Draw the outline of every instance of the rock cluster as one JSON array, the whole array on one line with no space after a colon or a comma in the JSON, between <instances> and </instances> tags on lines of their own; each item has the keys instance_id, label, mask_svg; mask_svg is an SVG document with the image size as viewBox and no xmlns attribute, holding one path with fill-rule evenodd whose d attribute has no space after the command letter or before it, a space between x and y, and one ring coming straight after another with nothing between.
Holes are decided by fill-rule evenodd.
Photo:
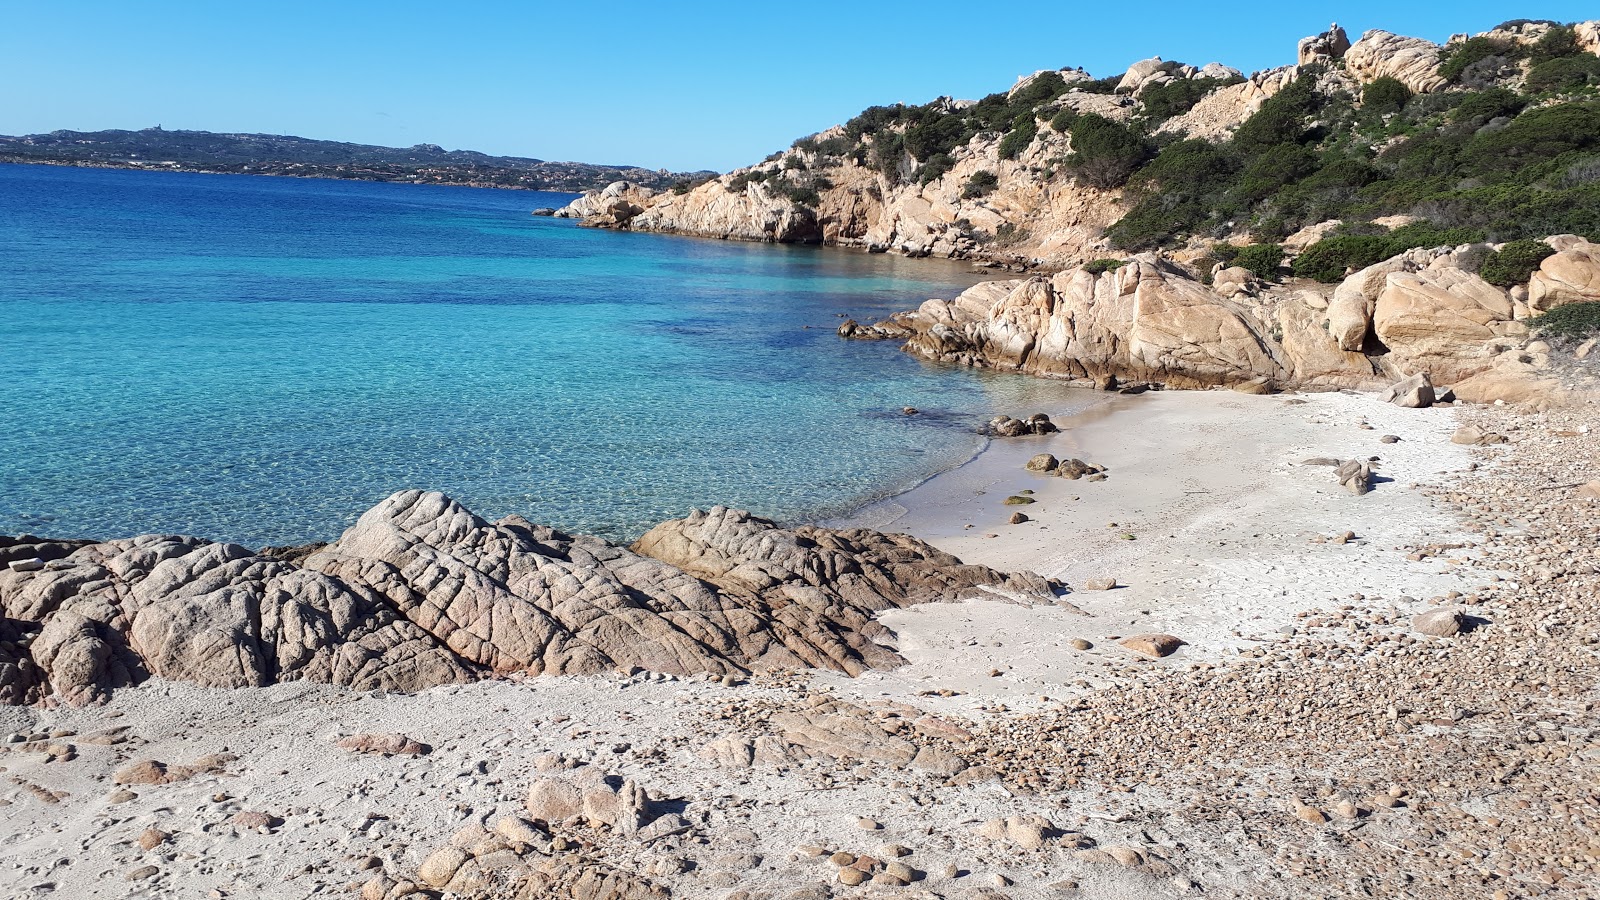
<instances>
[{"instance_id":1,"label":"rock cluster","mask_svg":"<svg viewBox=\"0 0 1600 900\"><path fill-rule=\"evenodd\" d=\"M103 700L111 690L155 676L213 687L246 687L296 680L405 691L511 673L579 674L633 668L679 675L813 667L855 672L900 661L893 651L872 640L884 632L871 618L888 608L990 592L1026 602L1052 602L1056 588L1041 577L970 566L908 536L809 527L787 530L743 512L718 507L652 528L631 550L594 538L574 537L512 517L490 524L441 494L405 490L374 507L339 539L296 564L231 545L181 537L147 536L83 546L36 569L0 571L0 699L19 704L48 697L78 705Z\"/></svg>"},{"instance_id":2,"label":"rock cluster","mask_svg":"<svg viewBox=\"0 0 1600 900\"><path fill-rule=\"evenodd\" d=\"M1097 384L1139 381L1188 388L1228 385L1261 393L1277 388L1371 388L1401 379L1394 393L1404 404L1427 405L1439 398L1434 383L1450 383L1454 394L1470 401L1559 399L1563 392L1546 371L1548 357L1526 351L1529 307L1470 270L1474 247L1412 250L1351 274L1329 292L1311 288L1261 290L1224 296L1167 258L1146 253L1111 271L1093 273L1076 268L1045 277L981 283L949 301L934 299L873 326L855 326L852 336L905 337L905 351L931 360L1076 379ZM1549 241L1561 251L1545 260L1526 293L1547 305L1600 299L1600 249L1580 238L1559 235Z\"/></svg>"},{"instance_id":3,"label":"rock cluster","mask_svg":"<svg viewBox=\"0 0 1600 900\"><path fill-rule=\"evenodd\" d=\"M1015 437L1056 433L1059 429L1046 414L1036 413L1025 419L1018 419L1008 416L999 416L991 419L981 431L985 434L995 437Z\"/></svg>"}]
</instances>

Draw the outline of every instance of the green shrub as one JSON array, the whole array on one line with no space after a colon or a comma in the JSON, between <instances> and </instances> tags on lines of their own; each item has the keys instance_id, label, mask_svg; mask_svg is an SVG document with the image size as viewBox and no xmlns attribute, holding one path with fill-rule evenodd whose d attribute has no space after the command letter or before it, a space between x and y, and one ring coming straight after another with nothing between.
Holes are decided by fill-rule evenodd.
<instances>
[{"instance_id":1,"label":"green shrub","mask_svg":"<svg viewBox=\"0 0 1600 900\"><path fill-rule=\"evenodd\" d=\"M1025 149L1030 145L1037 135L1037 123L1033 113L1029 112L1018 117L1013 123L1012 128L1002 139L998 149L999 157L1003 160L1015 159Z\"/></svg>"},{"instance_id":2,"label":"green shrub","mask_svg":"<svg viewBox=\"0 0 1600 900\"><path fill-rule=\"evenodd\" d=\"M1140 166L1155 155L1155 147L1134 128L1095 114L1084 114L1073 123L1070 130L1072 150L1063 164L1073 175L1086 183L1102 189L1110 189L1123 185Z\"/></svg>"},{"instance_id":3,"label":"green shrub","mask_svg":"<svg viewBox=\"0 0 1600 900\"><path fill-rule=\"evenodd\" d=\"M1532 110L1520 115L1504 128L1475 136L1461 151L1462 174L1504 178L1508 170L1546 162L1571 151L1600 149L1600 103L1570 103Z\"/></svg>"},{"instance_id":4,"label":"green shrub","mask_svg":"<svg viewBox=\"0 0 1600 900\"><path fill-rule=\"evenodd\" d=\"M1312 245L1293 261L1292 270L1295 276L1330 283L1342 280L1347 270L1358 270L1418 247L1454 246L1482 239L1482 232L1459 228L1443 229L1426 222L1419 222L1399 228L1385 234L1340 234L1325 238Z\"/></svg>"},{"instance_id":5,"label":"green shrub","mask_svg":"<svg viewBox=\"0 0 1600 900\"><path fill-rule=\"evenodd\" d=\"M1581 302L1556 307L1530 320L1529 325L1540 336L1582 339L1600 333L1600 302Z\"/></svg>"},{"instance_id":6,"label":"green shrub","mask_svg":"<svg viewBox=\"0 0 1600 900\"><path fill-rule=\"evenodd\" d=\"M1278 244L1252 244L1239 249L1233 256L1230 264L1245 268L1261 279L1274 281L1278 278L1284 254L1283 248Z\"/></svg>"},{"instance_id":7,"label":"green shrub","mask_svg":"<svg viewBox=\"0 0 1600 900\"><path fill-rule=\"evenodd\" d=\"M1460 43L1443 58L1438 70L1440 76L1451 82L1458 82L1468 67L1491 57L1518 58L1526 54L1526 50L1518 46L1487 37L1475 37Z\"/></svg>"},{"instance_id":8,"label":"green shrub","mask_svg":"<svg viewBox=\"0 0 1600 900\"><path fill-rule=\"evenodd\" d=\"M1073 122L1079 117L1077 111L1069 105L1057 111L1049 121L1049 127L1059 133L1068 133Z\"/></svg>"},{"instance_id":9,"label":"green shrub","mask_svg":"<svg viewBox=\"0 0 1600 900\"><path fill-rule=\"evenodd\" d=\"M953 158L945 154L938 154L930 159L917 170L917 182L924 185L944 176L955 164Z\"/></svg>"},{"instance_id":10,"label":"green shrub","mask_svg":"<svg viewBox=\"0 0 1600 900\"><path fill-rule=\"evenodd\" d=\"M1480 277L1492 284L1506 288L1527 283L1533 273L1544 259L1554 254L1554 250L1548 245L1540 241L1523 239L1507 243L1497 252L1489 254L1478 269Z\"/></svg>"},{"instance_id":11,"label":"green shrub","mask_svg":"<svg viewBox=\"0 0 1600 900\"><path fill-rule=\"evenodd\" d=\"M1248 154L1257 153L1278 145L1303 142L1307 135L1306 120L1321 105L1314 91L1314 78L1303 75L1265 102L1259 110L1236 129L1231 142L1236 151Z\"/></svg>"},{"instance_id":12,"label":"green shrub","mask_svg":"<svg viewBox=\"0 0 1600 900\"><path fill-rule=\"evenodd\" d=\"M1576 30L1570 26L1560 26L1549 29L1531 48L1529 58L1535 65L1559 58L1577 56L1585 52L1579 45Z\"/></svg>"},{"instance_id":13,"label":"green shrub","mask_svg":"<svg viewBox=\"0 0 1600 900\"><path fill-rule=\"evenodd\" d=\"M963 187L961 194L961 199L971 199L985 196L994 190L998 184L998 177L992 172L985 170L979 170L971 175Z\"/></svg>"},{"instance_id":14,"label":"green shrub","mask_svg":"<svg viewBox=\"0 0 1600 900\"><path fill-rule=\"evenodd\" d=\"M1310 246L1293 261L1292 270L1295 276L1330 283L1342 280L1347 271L1361 269L1388 258L1389 243L1385 235L1336 235L1324 239Z\"/></svg>"},{"instance_id":15,"label":"green shrub","mask_svg":"<svg viewBox=\"0 0 1600 900\"><path fill-rule=\"evenodd\" d=\"M1106 78L1076 83L1070 87L1086 93L1097 94L1113 94L1121 80L1121 76L1111 76Z\"/></svg>"},{"instance_id":16,"label":"green shrub","mask_svg":"<svg viewBox=\"0 0 1600 900\"><path fill-rule=\"evenodd\" d=\"M1536 93L1570 91L1589 85L1600 84L1600 57L1585 54L1581 56L1556 58L1536 64L1528 73L1525 85L1528 91Z\"/></svg>"},{"instance_id":17,"label":"green shrub","mask_svg":"<svg viewBox=\"0 0 1600 900\"><path fill-rule=\"evenodd\" d=\"M1368 83L1362 90L1362 103L1364 108L1379 114L1398 113L1412 99L1413 93L1406 85L1394 78L1385 76Z\"/></svg>"},{"instance_id":18,"label":"green shrub","mask_svg":"<svg viewBox=\"0 0 1600 900\"><path fill-rule=\"evenodd\" d=\"M1503 87L1497 87L1469 94L1451 111L1451 120L1455 122L1479 123L1503 116L1514 116L1527 106L1529 100Z\"/></svg>"},{"instance_id":19,"label":"green shrub","mask_svg":"<svg viewBox=\"0 0 1600 900\"><path fill-rule=\"evenodd\" d=\"M905 150L922 163L937 155L949 153L969 140L973 133L964 120L956 116L941 116L910 128L905 133L904 140Z\"/></svg>"},{"instance_id":20,"label":"green shrub","mask_svg":"<svg viewBox=\"0 0 1600 900\"><path fill-rule=\"evenodd\" d=\"M1147 89L1139 97L1145 116L1154 121L1162 121L1186 113L1208 94L1226 85L1237 83L1243 79L1235 78L1188 79L1177 78Z\"/></svg>"},{"instance_id":21,"label":"green shrub","mask_svg":"<svg viewBox=\"0 0 1600 900\"><path fill-rule=\"evenodd\" d=\"M1100 258L1088 262L1081 267L1084 272L1093 275L1097 275L1118 269L1126 265L1128 261L1123 259L1107 258Z\"/></svg>"}]
</instances>

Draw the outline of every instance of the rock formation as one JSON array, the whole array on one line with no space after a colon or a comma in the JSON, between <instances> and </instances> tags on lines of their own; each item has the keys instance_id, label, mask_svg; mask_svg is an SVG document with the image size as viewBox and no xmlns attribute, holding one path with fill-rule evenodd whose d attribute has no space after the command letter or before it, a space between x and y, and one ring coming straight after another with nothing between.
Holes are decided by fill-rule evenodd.
<instances>
[{"instance_id":1,"label":"rock formation","mask_svg":"<svg viewBox=\"0 0 1600 900\"><path fill-rule=\"evenodd\" d=\"M1259 281L1241 270L1219 269L1208 287L1168 257L1143 253L1117 269L1096 274L1078 268L1047 276L980 283L950 301L935 299L872 326L853 323L846 337L904 339L907 352L935 361L1076 379L1104 386L1130 381L1162 383L1176 388L1255 385L1313 388L1378 388L1413 376L1452 385L1460 398L1474 401L1552 399L1560 393L1541 373L1547 354L1526 352L1526 312L1564 303L1600 300L1600 248L1568 234L1549 239L1559 252L1545 259L1526 291L1530 302L1520 311L1507 291L1486 282L1471 269L1486 248L1470 246L1412 250L1353 273L1331 288L1302 281L1278 286Z\"/></svg>"},{"instance_id":2,"label":"rock formation","mask_svg":"<svg viewBox=\"0 0 1600 900\"><path fill-rule=\"evenodd\" d=\"M1298 47L1298 65L1304 66L1316 63L1342 59L1352 46L1344 29L1336 23L1331 25L1328 31L1318 35L1305 38L1300 41Z\"/></svg>"},{"instance_id":3,"label":"rock formation","mask_svg":"<svg viewBox=\"0 0 1600 900\"><path fill-rule=\"evenodd\" d=\"M889 608L991 592L1018 602L1054 602L1055 585L1039 577L970 566L913 538L864 530L784 529L743 512L718 507L659 525L630 550L595 538L569 536L514 516L489 524L444 495L413 490L395 494L362 516L341 538L298 564L258 555L239 546L174 536L146 536L83 546L36 569L0 571L0 703L29 703L42 699L82 705L151 676L215 687L255 686L298 680L403 692L510 673L586 674L632 667L678 675L819 667L852 673L900 662L898 655L871 639L885 633L872 616Z\"/></svg>"},{"instance_id":4,"label":"rock formation","mask_svg":"<svg viewBox=\"0 0 1600 900\"><path fill-rule=\"evenodd\" d=\"M1081 69L1042 70L1019 78L1004 96L1009 102L1051 78L1056 86L1029 116L970 128L952 118L934 130L956 129L955 146L919 138L923 149L912 152L913 132L934 117L949 116L988 102L940 98L920 109L913 123L902 121L881 132L855 122L823 130L762 161L684 190L658 193L622 182L590 192L559 213L594 226L766 242L821 243L874 251L980 260L1015 269L1067 267L1089 261L1109 249L1104 232L1130 210L1133 202L1121 183L1097 185L1069 174L1073 148L1069 124L1072 115L1094 114L1120 123L1147 116L1163 138L1221 141L1300 76L1314 77L1318 94L1346 104L1374 80L1394 77L1417 95L1450 88L1439 66L1449 47L1380 30L1369 31L1353 44L1338 24L1298 42L1295 63L1245 75L1218 62L1197 67L1157 56L1135 62L1112 84L1095 82ZM1548 32L1549 24L1527 23L1485 33L1496 41L1529 44ZM1600 21L1574 25L1578 45L1600 53ZM1162 89L1184 81L1205 82L1195 95L1173 106ZM1523 71L1512 66L1495 77L1515 88ZM1152 96L1165 95L1152 109Z\"/></svg>"},{"instance_id":5,"label":"rock formation","mask_svg":"<svg viewBox=\"0 0 1600 900\"><path fill-rule=\"evenodd\" d=\"M1415 93L1427 93L1441 89L1447 85L1447 80L1438 73L1440 47L1425 39L1405 37L1377 29L1366 32L1343 56L1347 71L1362 83L1369 83L1383 77L1389 77L1398 80Z\"/></svg>"}]
</instances>

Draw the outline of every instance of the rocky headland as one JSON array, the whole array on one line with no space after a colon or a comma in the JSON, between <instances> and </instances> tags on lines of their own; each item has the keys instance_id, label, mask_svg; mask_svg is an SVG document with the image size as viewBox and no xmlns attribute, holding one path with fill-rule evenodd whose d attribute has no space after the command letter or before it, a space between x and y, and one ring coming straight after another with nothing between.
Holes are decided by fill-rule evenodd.
<instances>
[{"instance_id":1,"label":"rocky headland","mask_svg":"<svg viewBox=\"0 0 1600 900\"><path fill-rule=\"evenodd\" d=\"M1518 176L1570 150L1594 150L1594 143L1576 135L1532 154L1507 154L1505 144L1529 144L1519 130L1594 129L1591 84L1600 79L1600 20L1565 26L1546 21L1513 20L1480 35L1457 34L1443 45L1373 29L1352 42L1340 26L1300 41L1293 64L1250 74L1215 62L1197 66L1155 58L1134 62L1123 75L1098 80L1080 69L1047 70L1022 76L1007 90L976 101L941 97L927 104L872 107L848 123L822 130L750 167L667 190L623 181L587 195L565 212L589 225L737 240L808 243L965 259L1003 267L1061 269L1142 249L1166 249L1205 272L1217 261L1213 246L1276 242L1293 252L1342 225L1375 222L1379 229L1424 219L1441 226L1475 226L1509 234L1542 215L1494 222L1493 198L1452 196L1453 185L1421 181L1413 170L1412 153L1433 153L1437 134L1463 153L1424 162L1436 172L1539 189L1560 189Z\"/></svg>"}]
</instances>

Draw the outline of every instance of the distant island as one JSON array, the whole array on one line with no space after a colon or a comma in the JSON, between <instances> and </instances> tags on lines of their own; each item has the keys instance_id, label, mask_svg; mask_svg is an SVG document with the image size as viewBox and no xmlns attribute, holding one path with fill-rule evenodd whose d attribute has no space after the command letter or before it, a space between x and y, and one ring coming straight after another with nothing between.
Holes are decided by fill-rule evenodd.
<instances>
[{"instance_id":1,"label":"distant island","mask_svg":"<svg viewBox=\"0 0 1600 900\"><path fill-rule=\"evenodd\" d=\"M44 134L0 137L0 162L47 164L229 174L251 174L567 192L589 191L622 180L658 188L701 182L716 172L678 173L632 166L548 161L533 158L493 156L469 150L446 150L434 143L394 148L281 135L170 130L158 126L140 130L109 130L90 132L60 130Z\"/></svg>"}]
</instances>

